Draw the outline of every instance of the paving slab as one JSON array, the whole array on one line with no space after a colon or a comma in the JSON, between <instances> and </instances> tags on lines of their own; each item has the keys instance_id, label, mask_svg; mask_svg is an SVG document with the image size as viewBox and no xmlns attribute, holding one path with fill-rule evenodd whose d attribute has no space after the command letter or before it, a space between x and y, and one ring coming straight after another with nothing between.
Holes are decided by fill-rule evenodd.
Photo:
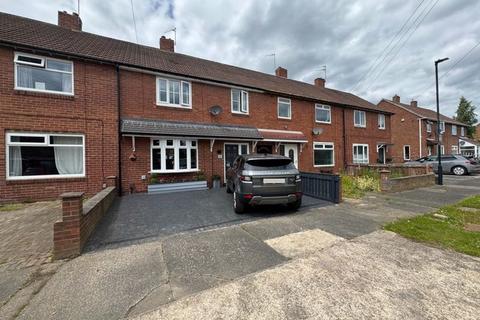
<instances>
[{"instance_id":1,"label":"paving slab","mask_svg":"<svg viewBox=\"0 0 480 320\"><path fill-rule=\"evenodd\" d=\"M154 320L191 319L200 320L223 319L464 319L477 319L480 308L480 259L419 244L389 232L380 231L349 241L345 241L305 258L292 260L282 265L185 298L134 318L138 320Z\"/></svg>"},{"instance_id":2,"label":"paving slab","mask_svg":"<svg viewBox=\"0 0 480 320\"><path fill-rule=\"evenodd\" d=\"M265 240L282 236L288 234L302 231L303 229L298 225L296 225L288 216L286 217L263 219L259 220L242 224L240 227L255 237L261 240ZM303 212L299 214L305 214Z\"/></svg>"},{"instance_id":3,"label":"paving slab","mask_svg":"<svg viewBox=\"0 0 480 320\"><path fill-rule=\"evenodd\" d=\"M24 268L18 270L14 269L9 271L9 265L2 265L0 268L0 306L4 305L16 292L24 286L36 271L37 267Z\"/></svg>"},{"instance_id":4,"label":"paving slab","mask_svg":"<svg viewBox=\"0 0 480 320\"><path fill-rule=\"evenodd\" d=\"M304 256L309 255L329 247L345 239L331 234L318 229L304 231L290 234L267 240L264 242L284 256L290 258L298 258Z\"/></svg>"}]
</instances>

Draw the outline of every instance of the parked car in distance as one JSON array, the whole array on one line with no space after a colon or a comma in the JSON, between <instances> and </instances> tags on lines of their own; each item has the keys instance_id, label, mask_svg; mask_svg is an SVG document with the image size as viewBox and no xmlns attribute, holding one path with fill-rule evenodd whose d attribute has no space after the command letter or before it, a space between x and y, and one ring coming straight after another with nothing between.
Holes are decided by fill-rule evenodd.
<instances>
[{"instance_id":1,"label":"parked car in distance","mask_svg":"<svg viewBox=\"0 0 480 320\"><path fill-rule=\"evenodd\" d=\"M243 213L248 206L252 206L270 204L285 204L292 209L297 209L301 206L302 196L300 172L299 172L290 158L284 156L268 154L250 154L238 156L233 163L232 167L227 170L226 175L227 179L226 184L226 191L233 194L233 206L236 213Z\"/></svg>"},{"instance_id":2,"label":"parked car in distance","mask_svg":"<svg viewBox=\"0 0 480 320\"><path fill-rule=\"evenodd\" d=\"M441 156L442 165L442 169L443 173L451 173L457 175L463 175L470 174L474 172L480 172L480 167L473 161L467 159L461 155L456 155L448 154ZM426 156L413 161L406 162L405 165L412 165L427 164L432 166L434 172L438 173L438 156Z\"/></svg>"}]
</instances>

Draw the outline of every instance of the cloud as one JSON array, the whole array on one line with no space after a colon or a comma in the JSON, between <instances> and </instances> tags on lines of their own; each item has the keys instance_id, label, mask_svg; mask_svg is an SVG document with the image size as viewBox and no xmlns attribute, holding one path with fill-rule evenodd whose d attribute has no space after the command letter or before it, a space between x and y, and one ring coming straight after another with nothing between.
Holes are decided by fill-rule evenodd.
<instances>
[{"instance_id":1,"label":"cloud","mask_svg":"<svg viewBox=\"0 0 480 320\"><path fill-rule=\"evenodd\" d=\"M327 87L348 91L355 89L355 93L374 103L398 93L406 103L415 97L420 105L434 108L435 101L433 60L447 56L451 59L440 65L440 75L450 72L440 80L441 107L444 114L454 115L460 96L464 96L480 108L480 46L460 63L455 65L464 54L480 41L480 20L476 17L480 9L480 2L468 0L446 1L428 0L423 1L329 0L295 1L285 0L201 1L155 0L142 1L133 0L139 43L157 47L159 37L175 26L177 30L177 51L195 56L265 72L274 73L273 58L268 54L275 53L277 64L288 69L290 78L312 83L314 77L323 76L322 65L327 65ZM135 42L130 0L111 1L81 1L81 14L85 31ZM56 23L58 10L76 10L77 0L37 1L18 0L14 1L0 0L0 10L15 14L49 22ZM421 12L425 13L437 3L411 36L405 35L392 52L375 72L369 75L358 85L359 80L366 75L372 64L411 14L421 4L410 22L422 20Z\"/></svg>"}]
</instances>

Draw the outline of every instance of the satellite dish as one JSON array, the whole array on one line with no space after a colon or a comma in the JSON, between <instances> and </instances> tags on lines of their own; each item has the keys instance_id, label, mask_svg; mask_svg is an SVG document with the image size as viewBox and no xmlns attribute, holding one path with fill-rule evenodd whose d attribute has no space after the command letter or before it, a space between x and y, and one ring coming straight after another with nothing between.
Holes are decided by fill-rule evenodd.
<instances>
[{"instance_id":1,"label":"satellite dish","mask_svg":"<svg viewBox=\"0 0 480 320\"><path fill-rule=\"evenodd\" d=\"M209 112L214 116L215 116L219 115L222 111L222 107L218 105L214 105L209 108Z\"/></svg>"},{"instance_id":2,"label":"satellite dish","mask_svg":"<svg viewBox=\"0 0 480 320\"><path fill-rule=\"evenodd\" d=\"M312 133L315 135L321 135L319 134L323 133L323 129L321 128L313 128Z\"/></svg>"}]
</instances>

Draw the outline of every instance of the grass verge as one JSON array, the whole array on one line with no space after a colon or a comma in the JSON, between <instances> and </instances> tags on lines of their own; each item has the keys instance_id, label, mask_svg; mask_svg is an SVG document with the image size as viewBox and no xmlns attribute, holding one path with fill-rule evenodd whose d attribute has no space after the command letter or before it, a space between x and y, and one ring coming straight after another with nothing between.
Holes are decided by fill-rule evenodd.
<instances>
[{"instance_id":1,"label":"grass verge","mask_svg":"<svg viewBox=\"0 0 480 320\"><path fill-rule=\"evenodd\" d=\"M454 205L442 207L435 212L428 214L408 219L402 219L386 225L385 229L399 234L407 238L431 244L440 247L452 249L456 251L474 256L480 256L480 232L464 230L466 225L480 225L480 195L476 195L465 199ZM445 216L446 218L441 218L435 217L435 214Z\"/></svg>"}]
</instances>

